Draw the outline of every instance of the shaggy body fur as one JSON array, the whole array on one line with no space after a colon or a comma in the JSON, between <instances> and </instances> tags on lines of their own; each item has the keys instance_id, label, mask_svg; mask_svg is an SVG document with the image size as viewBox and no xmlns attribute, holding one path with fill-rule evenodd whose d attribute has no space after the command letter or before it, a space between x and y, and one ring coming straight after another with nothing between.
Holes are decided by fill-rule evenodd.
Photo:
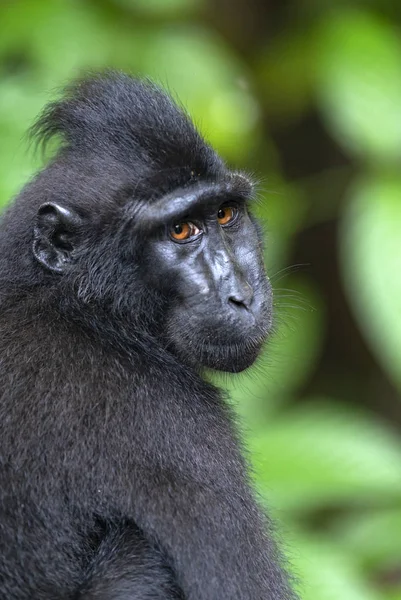
<instances>
[{"instance_id":1,"label":"shaggy body fur","mask_svg":"<svg viewBox=\"0 0 401 600\"><path fill-rule=\"evenodd\" d=\"M287 600L293 597L279 563L269 526L253 497L230 411L220 392L201 377L202 366L244 368L253 361L269 327L270 304L261 301L261 321L241 348L234 332L226 334L221 321L208 321L211 310L191 305L202 332L210 323L218 346L188 332L188 321L183 321L185 282L167 276L149 245L152 207L156 218L161 198L215 188L216 194L249 195L251 186L244 177L230 173L185 115L166 94L153 85L113 73L74 85L62 100L47 108L34 130L43 140L59 134L64 141L56 158L30 182L3 215L0 230L0 600L234 600ZM260 239L253 220L244 216L245 246L252 230L252 249L240 255L245 262L253 255L249 276L264 298L272 296L260 260ZM38 226L38 211L54 202L74 214L74 229L65 231ZM52 243L63 253L67 267L56 272L40 263ZM36 254L32 251L34 238L38 240Z\"/></svg>"}]
</instances>

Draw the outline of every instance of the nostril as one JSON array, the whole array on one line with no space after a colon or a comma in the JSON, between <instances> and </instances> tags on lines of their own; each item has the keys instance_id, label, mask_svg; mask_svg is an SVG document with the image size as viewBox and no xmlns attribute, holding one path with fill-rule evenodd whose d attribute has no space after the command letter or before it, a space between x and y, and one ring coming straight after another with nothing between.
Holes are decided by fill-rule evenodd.
<instances>
[{"instance_id":1,"label":"nostril","mask_svg":"<svg viewBox=\"0 0 401 600\"><path fill-rule=\"evenodd\" d=\"M248 310L248 306L246 301L241 299L234 296L230 296L228 299L229 304L234 308L239 309L243 309Z\"/></svg>"},{"instance_id":2,"label":"nostril","mask_svg":"<svg viewBox=\"0 0 401 600\"><path fill-rule=\"evenodd\" d=\"M248 283L244 283L239 289L233 290L231 294L228 298L228 304L234 309L243 309L249 311L252 304L253 298L253 289Z\"/></svg>"}]
</instances>

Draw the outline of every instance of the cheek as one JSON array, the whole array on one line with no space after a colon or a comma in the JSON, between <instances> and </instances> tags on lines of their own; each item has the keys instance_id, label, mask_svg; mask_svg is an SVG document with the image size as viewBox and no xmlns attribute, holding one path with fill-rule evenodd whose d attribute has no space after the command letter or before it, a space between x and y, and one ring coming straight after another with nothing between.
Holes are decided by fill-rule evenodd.
<instances>
[{"instance_id":1,"label":"cheek","mask_svg":"<svg viewBox=\"0 0 401 600\"><path fill-rule=\"evenodd\" d=\"M267 281L267 277L263 257L259 245L255 242L251 242L247 239L237 240L234 249L234 253L235 259L247 281L254 286L264 285L264 282Z\"/></svg>"},{"instance_id":2,"label":"cheek","mask_svg":"<svg viewBox=\"0 0 401 600\"><path fill-rule=\"evenodd\" d=\"M187 252L185 248L179 247L176 251L169 249L164 253L157 260L161 267L155 278L157 283L167 287L169 293L182 300L186 305L190 306L197 302L198 303L211 295L213 287L212 275L206 261L202 260L202 252L189 247Z\"/></svg>"},{"instance_id":3,"label":"cheek","mask_svg":"<svg viewBox=\"0 0 401 600\"><path fill-rule=\"evenodd\" d=\"M140 266L142 279L149 289L156 289L160 292L164 292L170 294L173 289L177 287L177 283L180 274L179 269L179 261L178 261L171 244L164 242L152 242L149 246L143 256Z\"/></svg>"},{"instance_id":4,"label":"cheek","mask_svg":"<svg viewBox=\"0 0 401 600\"><path fill-rule=\"evenodd\" d=\"M254 272L259 271L264 272L264 240L259 223L255 220L253 216L245 213L241 222L241 226L239 230L230 235L230 245L236 261L246 271Z\"/></svg>"}]
</instances>

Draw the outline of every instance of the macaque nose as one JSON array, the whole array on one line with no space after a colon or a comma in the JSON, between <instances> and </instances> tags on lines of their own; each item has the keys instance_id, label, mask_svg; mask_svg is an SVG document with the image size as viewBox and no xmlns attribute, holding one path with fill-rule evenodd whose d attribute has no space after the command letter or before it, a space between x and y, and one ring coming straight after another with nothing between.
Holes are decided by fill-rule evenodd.
<instances>
[{"instance_id":1,"label":"macaque nose","mask_svg":"<svg viewBox=\"0 0 401 600\"><path fill-rule=\"evenodd\" d=\"M252 303L253 297L253 290L251 286L246 283L228 297L228 302L231 307L235 309L244 309L249 310Z\"/></svg>"}]
</instances>

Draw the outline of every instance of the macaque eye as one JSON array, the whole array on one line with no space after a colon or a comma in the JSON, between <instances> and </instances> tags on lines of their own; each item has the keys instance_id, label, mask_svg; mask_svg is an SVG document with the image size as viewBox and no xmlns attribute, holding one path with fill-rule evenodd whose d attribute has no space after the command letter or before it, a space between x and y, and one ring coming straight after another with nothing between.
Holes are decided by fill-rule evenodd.
<instances>
[{"instance_id":1,"label":"macaque eye","mask_svg":"<svg viewBox=\"0 0 401 600\"><path fill-rule=\"evenodd\" d=\"M238 209L234 206L222 206L218 211L217 215L218 223L222 226L228 225L234 221L238 213Z\"/></svg>"},{"instance_id":2,"label":"macaque eye","mask_svg":"<svg viewBox=\"0 0 401 600\"><path fill-rule=\"evenodd\" d=\"M170 232L170 235L173 240L179 241L183 241L195 236L200 233L200 229L196 225L191 222L183 222L174 224Z\"/></svg>"}]
</instances>

